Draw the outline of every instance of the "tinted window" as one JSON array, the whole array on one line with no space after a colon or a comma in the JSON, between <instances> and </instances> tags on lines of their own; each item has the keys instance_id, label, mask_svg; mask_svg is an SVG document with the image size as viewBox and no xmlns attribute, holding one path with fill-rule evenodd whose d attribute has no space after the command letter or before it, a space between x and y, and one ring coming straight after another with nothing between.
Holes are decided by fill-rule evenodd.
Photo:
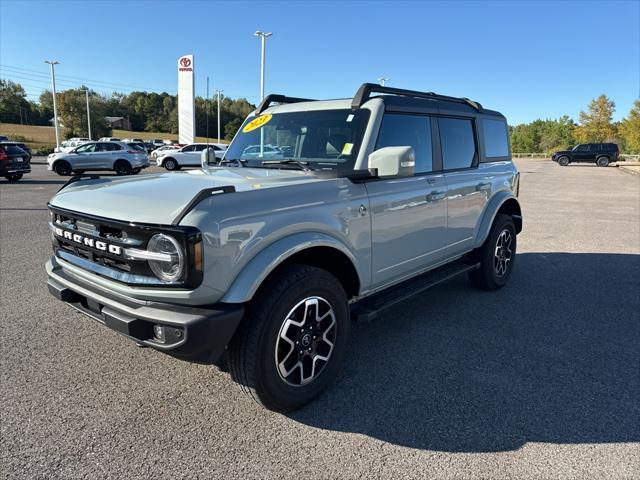
<instances>
[{"instance_id":1,"label":"tinted window","mask_svg":"<svg viewBox=\"0 0 640 480\"><path fill-rule=\"evenodd\" d=\"M206 146L207 145L196 145L195 147L195 151L201 151L205 150Z\"/></svg>"},{"instance_id":2,"label":"tinted window","mask_svg":"<svg viewBox=\"0 0 640 480\"><path fill-rule=\"evenodd\" d=\"M472 122L471 120L463 119L443 118L439 118L439 125L442 153L444 170L464 168L468 168L472 165L476 151Z\"/></svg>"},{"instance_id":3,"label":"tinted window","mask_svg":"<svg viewBox=\"0 0 640 480\"><path fill-rule=\"evenodd\" d=\"M194 146L192 145L190 146L185 147L180 151L185 152L189 152L194 151Z\"/></svg>"},{"instance_id":4,"label":"tinted window","mask_svg":"<svg viewBox=\"0 0 640 480\"><path fill-rule=\"evenodd\" d=\"M587 144L581 144L583 145L578 145L576 148L577 151L581 151L586 152L584 151L589 151L589 145Z\"/></svg>"},{"instance_id":5,"label":"tinted window","mask_svg":"<svg viewBox=\"0 0 640 480\"><path fill-rule=\"evenodd\" d=\"M385 114L381 126L376 147L376 149L392 146L409 146L413 147L416 157L415 173L429 172L433 170L432 163L432 150L430 117L413 115L399 114Z\"/></svg>"},{"instance_id":6,"label":"tinted window","mask_svg":"<svg viewBox=\"0 0 640 480\"><path fill-rule=\"evenodd\" d=\"M109 145L108 149L112 151L117 151L122 149L123 148L119 145L114 143L110 143L107 145Z\"/></svg>"},{"instance_id":7,"label":"tinted window","mask_svg":"<svg viewBox=\"0 0 640 480\"><path fill-rule=\"evenodd\" d=\"M109 150L108 145L107 143L98 143L96 146L96 151L102 152L107 151Z\"/></svg>"},{"instance_id":8,"label":"tinted window","mask_svg":"<svg viewBox=\"0 0 640 480\"><path fill-rule=\"evenodd\" d=\"M485 145L485 157L504 157L509 155L508 139L506 123L500 120L492 120L484 119L482 120Z\"/></svg>"}]
</instances>

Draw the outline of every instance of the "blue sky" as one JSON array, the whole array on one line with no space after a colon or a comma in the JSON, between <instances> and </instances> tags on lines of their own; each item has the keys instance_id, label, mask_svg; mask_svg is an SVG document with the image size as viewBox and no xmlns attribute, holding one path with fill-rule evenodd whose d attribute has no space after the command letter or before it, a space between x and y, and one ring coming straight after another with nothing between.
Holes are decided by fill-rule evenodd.
<instances>
[{"instance_id":1,"label":"blue sky","mask_svg":"<svg viewBox=\"0 0 640 480\"><path fill-rule=\"evenodd\" d=\"M48 84L48 66L42 62L47 58L61 61L57 69L59 89L86 84L100 92L144 90L177 92L176 60L181 54L195 54L196 93L204 96L207 74L211 79L211 89L220 88L231 97L244 96L256 104L259 93L259 39L252 35L256 29L274 32L267 45L267 91L314 98L351 97L362 82L375 80L382 75L391 78L388 85L469 97L504 113L512 124L569 114L575 120L591 99L605 92L617 104L616 120L625 116L640 93L640 1L599 1L389 2L303 2L202 2L142 1L47 2L0 0L0 76L22 82L33 100ZM609 67L595 70L593 65L602 60Z\"/></svg>"}]
</instances>

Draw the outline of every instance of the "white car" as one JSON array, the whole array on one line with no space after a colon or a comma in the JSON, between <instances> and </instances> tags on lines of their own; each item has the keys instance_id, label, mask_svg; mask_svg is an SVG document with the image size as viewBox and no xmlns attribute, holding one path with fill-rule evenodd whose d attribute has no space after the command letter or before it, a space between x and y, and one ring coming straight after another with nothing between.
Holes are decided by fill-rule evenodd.
<instances>
[{"instance_id":1,"label":"white car","mask_svg":"<svg viewBox=\"0 0 640 480\"><path fill-rule=\"evenodd\" d=\"M160 156L164 155L171 151L179 150L182 147L179 145L164 145L152 151L150 155L151 159L155 160Z\"/></svg>"},{"instance_id":2,"label":"white car","mask_svg":"<svg viewBox=\"0 0 640 480\"><path fill-rule=\"evenodd\" d=\"M54 149L54 151L59 152L68 152L81 145L90 141L88 138L73 137L61 143L60 149Z\"/></svg>"},{"instance_id":3,"label":"white car","mask_svg":"<svg viewBox=\"0 0 640 480\"><path fill-rule=\"evenodd\" d=\"M120 141L122 141L118 138L114 137L102 137L97 141L102 142Z\"/></svg>"},{"instance_id":4,"label":"white car","mask_svg":"<svg viewBox=\"0 0 640 480\"><path fill-rule=\"evenodd\" d=\"M216 159L221 160L226 151L216 144L194 143L185 146L178 150L169 150L156 157L156 162L157 166L163 167L169 170L174 170L179 169L184 166L202 166L201 154L208 147L213 149Z\"/></svg>"}]
</instances>

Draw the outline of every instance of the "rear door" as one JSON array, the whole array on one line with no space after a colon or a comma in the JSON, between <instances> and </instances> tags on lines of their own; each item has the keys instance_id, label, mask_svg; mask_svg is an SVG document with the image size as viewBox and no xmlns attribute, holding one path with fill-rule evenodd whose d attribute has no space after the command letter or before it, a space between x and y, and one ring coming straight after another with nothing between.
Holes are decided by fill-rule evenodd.
<instances>
[{"instance_id":1,"label":"rear door","mask_svg":"<svg viewBox=\"0 0 640 480\"><path fill-rule=\"evenodd\" d=\"M489 196L487 189L491 189L491 182L489 177L483 177L478 168L479 156L476 128L476 121L472 118L448 117L438 117L438 124L444 173L447 185L447 202L448 208L447 219L447 255L454 255L467 250L473 245L475 228L478 221L486 205Z\"/></svg>"},{"instance_id":2,"label":"rear door","mask_svg":"<svg viewBox=\"0 0 640 480\"><path fill-rule=\"evenodd\" d=\"M446 226L447 214L446 183L439 164L439 156L434 156L433 118L427 115L420 115L400 113L385 113L375 149L391 146L413 146L416 156L415 176L404 178L382 179L366 182L370 203L372 229L372 281L374 288L394 282L437 263L442 259L442 251L446 244Z\"/></svg>"}]
</instances>

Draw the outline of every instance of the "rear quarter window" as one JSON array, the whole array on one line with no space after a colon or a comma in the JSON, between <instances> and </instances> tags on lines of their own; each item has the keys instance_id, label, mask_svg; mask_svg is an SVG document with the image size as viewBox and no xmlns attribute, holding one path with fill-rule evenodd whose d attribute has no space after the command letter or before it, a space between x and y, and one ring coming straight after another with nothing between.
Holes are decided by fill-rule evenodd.
<instances>
[{"instance_id":1,"label":"rear quarter window","mask_svg":"<svg viewBox=\"0 0 640 480\"><path fill-rule=\"evenodd\" d=\"M485 157L489 158L504 157L509 156L508 132L506 122L500 120L484 119L482 120L485 150Z\"/></svg>"}]
</instances>

